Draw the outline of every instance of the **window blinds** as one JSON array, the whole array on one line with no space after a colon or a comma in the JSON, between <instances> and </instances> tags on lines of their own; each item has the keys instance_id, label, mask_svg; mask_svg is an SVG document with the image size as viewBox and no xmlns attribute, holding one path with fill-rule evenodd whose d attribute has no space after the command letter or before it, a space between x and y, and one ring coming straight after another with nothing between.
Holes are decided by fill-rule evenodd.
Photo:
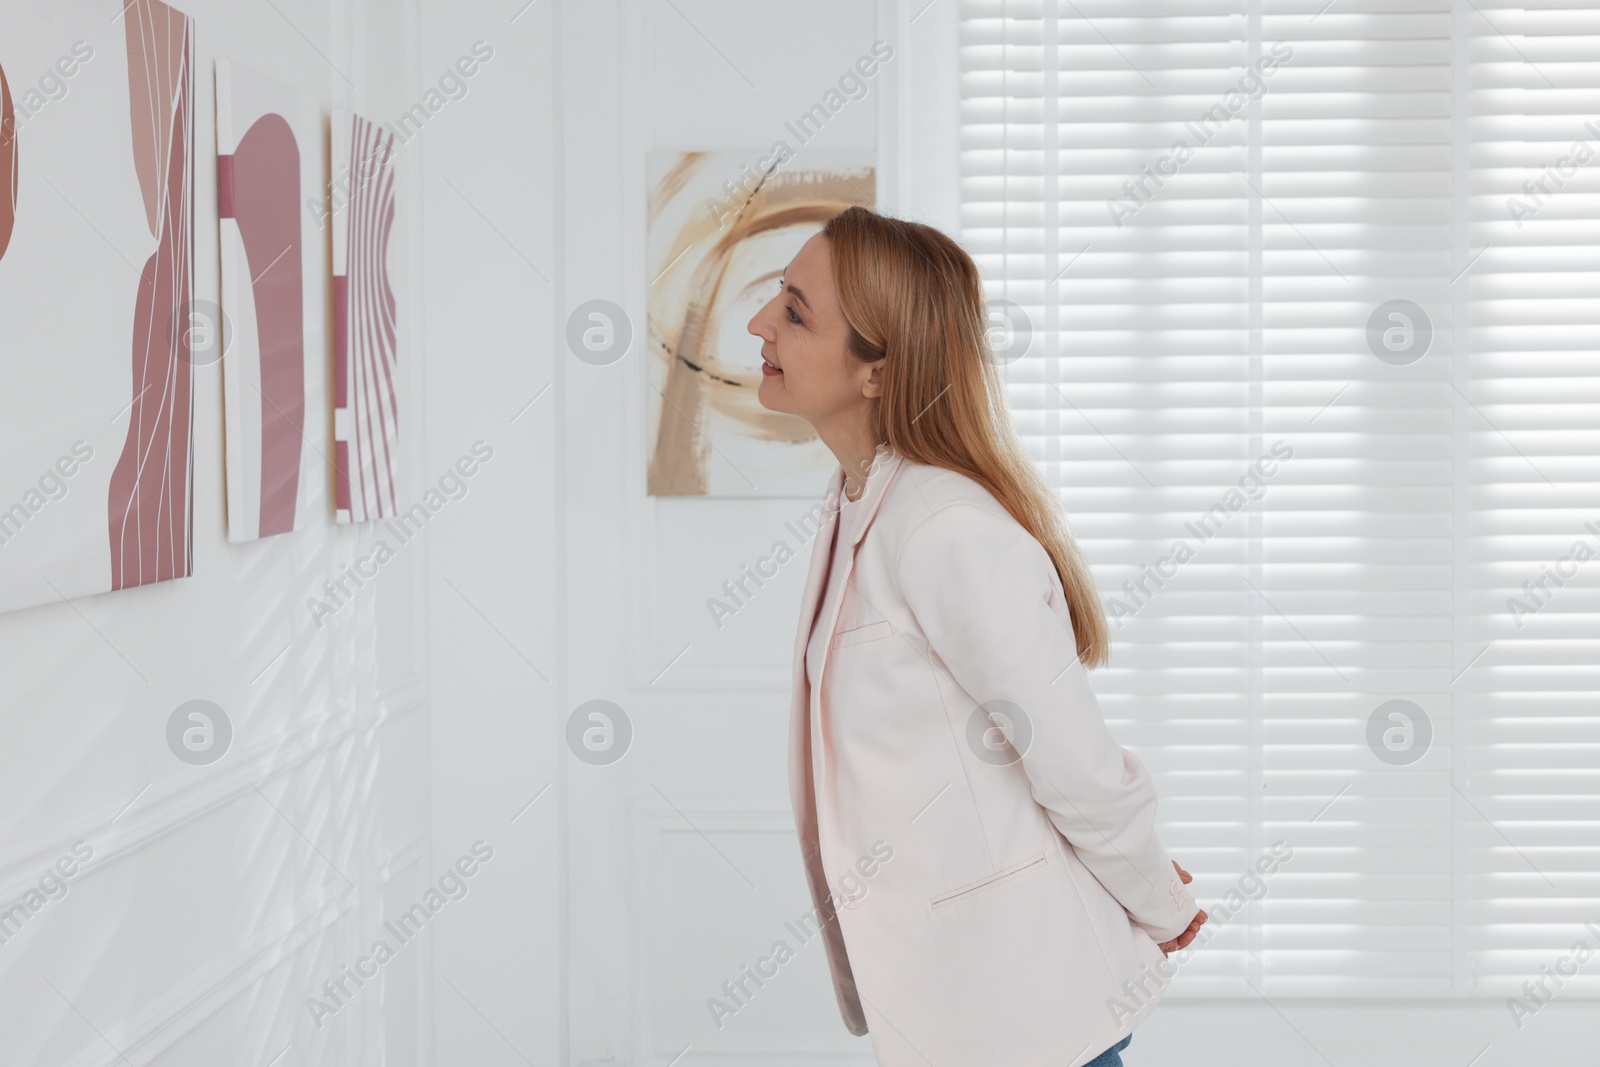
<instances>
[{"instance_id":1,"label":"window blinds","mask_svg":"<svg viewBox=\"0 0 1600 1067\"><path fill-rule=\"evenodd\" d=\"M1213 917L1208 943L1181 962L1175 995L1518 997L1533 1014L1544 1000L1600 995L1600 557L1600 417L1600 2L1510 5L1491 1L960 0L961 237L984 273L1016 425L1057 492L1091 564L1113 627L1113 663L1092 678L1111 728L1159 777L1163 838ZM1293 856L1255 875L1280 840ZM1573 962L1581 940L1596 959Z\"/></svg>"}]
</instances>

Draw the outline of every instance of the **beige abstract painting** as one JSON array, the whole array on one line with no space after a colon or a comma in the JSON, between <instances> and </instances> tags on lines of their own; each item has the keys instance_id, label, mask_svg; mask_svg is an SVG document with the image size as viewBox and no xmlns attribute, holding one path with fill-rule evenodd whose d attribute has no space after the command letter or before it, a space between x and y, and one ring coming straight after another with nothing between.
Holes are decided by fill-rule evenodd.
<instances>
[{"instance_id":1,"label":"beige abstract painting","mask_svg":"<svg viewBox=\"0 0 1600 1067\"><path fill-rule=\"evenodd\" d=\"M761 341L746 330L750 318L770 299L787 264L826 219L854 204L875 205L875 172L868 154L816 153L783 154L682 152L651 152L647 160L649 181L647 263L649 460L648 493L655 496L814 497L838 462L802 418L766 410L758 401Z\"/></svg>"}]
</instances>

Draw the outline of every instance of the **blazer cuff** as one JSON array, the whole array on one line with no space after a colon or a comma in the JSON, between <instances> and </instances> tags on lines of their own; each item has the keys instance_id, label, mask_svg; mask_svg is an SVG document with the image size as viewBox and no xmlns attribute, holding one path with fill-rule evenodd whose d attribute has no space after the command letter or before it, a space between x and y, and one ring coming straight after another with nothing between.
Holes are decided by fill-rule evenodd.
<instances>
[{"instance_id":1,"label":"blazer cuff","mask_svg":"<svg viewBox=\"0 0 1600 1067\"><path fill-rule=\"evenodd\" d=\"M1166 910L1170 916L1162 921L1147 921L1134 916L1134 921L1159 943L1173 940L1185 931L1201 909L1191 896L1175 870L1165 891L1171 905Z\"/></svg>"}]
</instances>

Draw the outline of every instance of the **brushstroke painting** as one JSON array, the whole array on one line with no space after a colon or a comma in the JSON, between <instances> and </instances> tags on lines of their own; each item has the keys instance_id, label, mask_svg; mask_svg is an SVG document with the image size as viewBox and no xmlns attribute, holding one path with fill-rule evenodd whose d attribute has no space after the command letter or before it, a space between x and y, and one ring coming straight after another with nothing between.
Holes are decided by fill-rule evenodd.
<instances>
[{"instance_id":1,"label":"brushstroke painting","mask_svg":"<svg viewBox=\"0 0 1600 1067\"><path fill-rule=\"evenodd\" d=\"M302 123L300 96L294 88L247 65L222 59L216 63L219 226L220 230L222 309L229 328L223 367L228 541L242 543L298 529L305 515L301 489L309 481L303 468L310 451L306 444L307 377L302 259L301 156L295 128Z\"/></svg>"},{"instance_id":2,"label":"brushstroke painting","mask_svg":"<svg viewBox=\"0 0 1600 1067\"><path fill-rule=\"evenodd\" d=\"M651 152L648 158L647 312L648 322L649 428L648 493L659 496L812 497L837 462L803 418L762 408L756 396L760 380L760 341L746 331L747 322L772 295L788 262L829 217L854 204L875 206L875 175L867 155L812 152L760 160L760 153Z\"/></svg>"},{"instance_id":3,"label":"brushstroke painting","mask_svg":"<svg viewBox=\"0 0 1600 1067\"><path fill-rule=\"evenodd\" d=\"M398 426L396 302L390 280L388 258L396 211L395 134L359 116L336 109L332 129L334 171L351 175L350 194L333 218L335 330L335 396L334 407L336 520L341 523L361 522L396 515Z\"/></svg>"},{"instance_id":4,"label":"brushstroke painting","mask_svg":"<svg viewBox=\"0 0 1600 1067\"><path fill-rule=\"evenodd\" d=\"M192 375L189 321L194 269L193 167L194 20L158 0L107 0L51 8L51 19L5 17L6 122L0 125L0 332L8 358L0 362L0 611L183 578L192 568ZM59 85L50 96L16 81L17 70L53 72Z\"/></svg>"}]
</instances>

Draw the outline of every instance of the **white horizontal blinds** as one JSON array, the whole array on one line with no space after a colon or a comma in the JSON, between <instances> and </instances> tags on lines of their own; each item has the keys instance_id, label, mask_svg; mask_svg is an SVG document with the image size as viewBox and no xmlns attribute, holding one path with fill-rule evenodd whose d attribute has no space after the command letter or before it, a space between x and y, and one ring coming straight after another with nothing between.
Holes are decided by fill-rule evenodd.
<instances>
[{"instance_id":1,"label":"white horizontal blinds","mask_svg":"<svg viewBox=\"0 0 1600 1067\"><path fill-rule=\"evenodd\" d=\"M1251 837L1251 604L1240 574L1247 560L1247 515L1217 512L1210 525L1193 525L1224 499L1251 462L1250 265L1245 137L1240 121L1220 124L1175 180L1119 221L1108 204L1185 134L1184 123L1224 96L1242 75L1247 57L1246 20L1228 5L1152 3L1050 4L969 0L962 5L962 238L987 278L989 295L1019 304L1035 332L1027 355L1007 367L1011 405L1019 430L1059 495L1114 614L1114 662L1093 676L1110 728L1159 776L1161 833L1172 854L1205 878L1193 888L1221 895L1264 844ZM1184 964L1186 992L1245 995L1251 915L1248 909L1222 923L1205 951ZM1148 575L1180 542L1196 553L1166 579Z\"/></svg>"},{"instance_id":2,"label":"white horizontal blinds","mask_svg":"<svg viewBox=\"0 0 1600 1067\"><path fill-rule=\"evenodd\" d=\"M1204 951L1188 962L1177 995L1510 996L1583 937L1600 950L1600 859L1600 557L1516 627L1505 600L1583 541L1600 554L1600 492L1600 159L1574 172L1523 227L1507 221L1505 197L1583 140L1600 154L1600 44L1595 2L1531 7L1462 0L1157 2L961 0L962 238L984 272L991 301L1014 301L1035 331L1030 350L1006 369L1012 410L1034 456L1057 488L1117 626L1114 665L1093 679L1113 729L1159 776L1163 840L1197 875L1196 898L1216 905L1277 838L1295 848L1258 903L1226 919ZM1265 456L1265 490L1242 510L1228 493ZM1180 544L1194 554L1154 580L1147 570ZM1391 701L1408 701L1422 713L1368 722ZM1590 976L1564 979L1563 996L1599 991ZM1191 525L1215 505L1216 535Z\"/></svg>"},{"instance_id":3,"label":"white horizontal blinds","mask_svg":"<svg viewBox=\"0 0 1600 1067\"><path fill-rule=\"evenodd\" d=\"M1600 995L1600 968L1572 964L1576 941L1600 948L1600 5L1593 3L1508 4L1478 0L1468 21L1471 82L1470 254L1482 253L1458 287L1470 295L1472 509L1470 537L1472 596L1467 659L1482 653L1461 677L1473 706L1465 790L1476 810L1466 828L1469 943L1478 993L1523 997L1524 1011L1539 1006L1522 989L1531 978L1557 998Z\"/></svg>"},{"instance_id":4,"label":"white horizontal blinds","mask_svg":"<svg viewBox=\"0 0 1600 1067\"><path fill-rule=\"evenodd\" d=\"M1265 837L1290 840L1297 854L1263 904L1265 993L1293 996L1450 996L1453 990L1452 687L1455 461L1452 455L1452 28L1450 0L1346 0L1324 11L1293 0L1262 0L1262 52L1282 57L1260 94L1260 172L1252 194L1261 214L1263 436L1295 448L1262 501L1263 702ZM1394 699L1416 706L1432 728L1425 738L1417 713L1382 717L1377 741L1393 763L1369 747L1367 721Z\"/></svg>"}]
</instances>

